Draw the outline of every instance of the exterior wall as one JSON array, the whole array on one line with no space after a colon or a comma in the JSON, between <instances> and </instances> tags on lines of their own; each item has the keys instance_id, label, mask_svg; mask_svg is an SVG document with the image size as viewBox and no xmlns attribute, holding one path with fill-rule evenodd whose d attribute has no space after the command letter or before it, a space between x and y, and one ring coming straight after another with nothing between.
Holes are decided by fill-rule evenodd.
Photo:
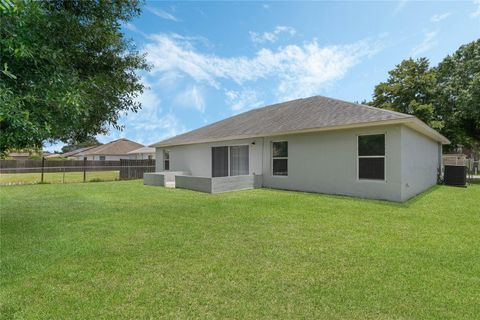
<instances>
[{"instance_id":1,"label":"exterior wall","mask_svg":"<svg viewBox=\"0 0 480 320\"><path fill-rule=\"evenodd\" d=\"M170 171L180 171L189 172L190 175L200 177L212 177L212 169L211 148L215 146L249 145L249 174L251 175L255 174L260 175L262 174L262 139L255 139L234 140L212 143L206 143L171 147L167 148L170 153ZM163 148L157 148L156 151L157 166L156 171L163 171Z\"/></svg>"},{"instance_id":2,"label":"exterior wall","mask_svg":"<svg viewBox=\"0 0 480 320\"><path fill-rule=\"evenodd\" d=\"M389 125L291 135L229 141L169 147L171 171L181 171L186 174L175 177L177 187L207 192L218 192L263 186L272 188L354 196L358 197L396 201L404 201L425 190L436 183L439 160L439 147L438 143L402 125ZM385 134L385 181L358 180L358 168L357 145L358 135ZM215 146L243 145L249 145L249 176L211 178L211 148ZM288 176L272 176L272 168L271 145L273 141L288 141ZM156 148L157 171L163 171L163 148ZM252 184L251 179L256 179Z\"/></svg>"},{"instance_id":3,"label":"exterior wall","mask_svg":"<svg viewBox=\"0 0 480 320\"><path fill-rule=\"evenodd\" d=\"M401 127L396 124L391 126L381 126L293 135L278 137L265 137L264 160L263 185L267 187L292 190L354 196L365 198L381 199L395 201L401 201ZM367 180L359 180L357 170L357 135L385 133L386 153L385 163L386 169L385 181ZM288 176L272 176L271 141L288 141Z\"/></svg>"},{"instance_id":4,"label":"exterior wall","mask_svg":"<svg viewBox=\"0 0 480 320\"><path fill-rule=\"evenodd\" d=\"M441 163L441 144L423 135L418 133L407 127L402 126L401 142L402 158L402 201L405 201L414 196L426 190L437 183L437 179L438 169Z\"/></svg>"}]
</instances>

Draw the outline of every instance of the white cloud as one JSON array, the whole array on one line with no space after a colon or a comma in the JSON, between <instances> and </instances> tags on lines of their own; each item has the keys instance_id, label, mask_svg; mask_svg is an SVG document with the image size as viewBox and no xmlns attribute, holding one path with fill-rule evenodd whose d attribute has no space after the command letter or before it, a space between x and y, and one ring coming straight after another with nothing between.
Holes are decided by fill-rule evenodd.
<instances>
[{"instance_id":1,"label":"white cloud","mask_svg":"<svg viewBox=\"0 0 480 320\"><path fill-rule=\"evenodd\" d=\"M189 108L193 108L203 113L205 112L205 104L204 97L203 93L201 89L194 85L194 86L183 91L176 96L175 101L177 105Z\"/></svg>"},{"instance_id":2,"label":"white cloud","mask_svg":"<svg viewBox=\"0 0 480 320\"><path fill-rule=\"evenodd\" d=\"M471 13L471 17L474 18L480 17L480 0L474 0L473 2L477 7L475 11Z\"/></svg>"},{"instance_id":3,"label":"white cloud","mask_svg":"<svg viewBox=\"0 0 480 320\"><path fill-rule=\"evenodd\" d=\"M315 40L301 45L289 45L272 50L264 48L257 51L253 57L240 56L227 58L199 52L191 43L186 44L165 34L158 34L149 37L153 40L143 48L148 54L147 59L149 63L153 65L152 74L162 74L166 72L177 72L187 75L199 83L206 83L220 90L220 80L230 80L243 87L244 83L267 79L277 85L277 97L281 98L306 96L314 94L330 83L343 77L347 71L359 62L361 58L375 54L382 47L377 43L372 44L366 40L346 45L319 46Z\"/></svg>"},{"instance_id":4,"label":"white cloud","mask_svg":"<svg viewBox=\"0 0 480 320\"><path fill-rule=\"evenodd\" d=\"M135 26L135 25L131 23L127 23L124 25L125 29L126 29L139 34L144 37L147 37L147 34L146 34Z\"/></svg>"},{"instance_id":5,"label":"white cloud","mask_svg":"<svg viewBox=\"0 0 480 320\"><path fill-rule=\"evenodd\" d=\"M430 21L434 23L437 23L445 19L451 15L451 13L449 12L441 14L436 14L431 17Z\"/></svg>"},{"instance_id":6,"label":"white cloud","mask_svg":"<svg viewBox=\"0 0 480 320\"><path fill-rule=\"evenodd\" d=\"M251 31L249 32L251 40L256 43L260 43L269 42L273 43L277 41L280 34L283 33L290 34L288 35L292 36L296 34L296 30L292 27L286 26L278 26L271 32L269 32L259 33Z\"/></svg>"},{"instance_id":7,"label":"white cloud","mask_svg":"<svg viewBox=\"0 0 480 320\"><path fill-rule=\"evenodd\" d=\"M142 77L142 81L147 88L142 95L140 95L136 100L142 104L142 108L137 112L130 112L122 116L121 122L126 128L122 131L113 130L106 136L99 137L104 142L123 137L127 137L133 140L144 144L148 143L152 143L183 132L186 130L182 123L170 112L165 112L161 106L161 100L155 89L150 89L153 83Z\"/></svg>"},{"instance_id":8,"label":"white cloud","mask_svg":"<svg viewBox=\"0 0 480 320\"><path fill-rule=\"evenodd\" d=\"M427 32L424 32L424 38L422 42L413 48L411 54L415 57L422 53L423 53L431 49L438 43L437 36L438 32L436 31L431 31Z\"/></svg>"},{"instance_id":9,"label":"white cloud","mask_svg":"<svg viewBox=\"0 0 480 320\"><path fill-rule=\"evenodd\" d=\"M407 3L407 0L400 0L397 5L394 9L393 14L394 16L401 12L404 8Z\"/></svg>"},{"instance_id":10,"label":"white cloud","mask_svg":"<svg viewBox=\"0 0 480 320\"><path fill-rule=\"evenodd\" d=\"M240 91L230 90L226 90L225 93L226 99L226 103L230 106L233 111L237 112L244 111L261 106L264 102L259 99L255 90L247 88Z\"/></svg>"},{"instance_id":11,"label":"white cloud","mask_svg":"<svg viewBox=\"0 0 480 320\"><path fill-rule=\"evenodd\" d=\"M170 13L167 12L163 10L152 7L148 7L147 5L146 9L155 15L163 19L168 20L174 21L176 22L180 21L179 19Z\"/></svg>"}]
</instances>

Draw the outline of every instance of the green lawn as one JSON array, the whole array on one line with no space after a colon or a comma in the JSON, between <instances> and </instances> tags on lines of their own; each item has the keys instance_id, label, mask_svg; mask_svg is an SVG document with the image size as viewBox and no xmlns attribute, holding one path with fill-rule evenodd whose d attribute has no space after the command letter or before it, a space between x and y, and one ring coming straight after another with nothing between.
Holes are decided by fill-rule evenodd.
<instances>
[{"instance_id":1,"label":"green lawn","mask_svg":"<svg viewBox=\"0 0 480 320\"><path fill-rule=\"evenodd\" d=\"M0 185L23 184L33 184L40 183L41 179L41 173L14 173L6 174L2 173L0 176ZM72 183L83 182L83 172L65 172L65 174L61 172L46 172L44 175L44 182L51 183ZM92 171L86 173L86 182L101 180L104 181L113 181L119 179L119 171Z\"/></svg>"},{"instance_id":2,"label":"green lawn","mask_svg":"<svg viewBox=\"0 0 480 320\"><path fill-rule=\"evenodd\" d=\"M83 184L12 186L0 187L1 233L0 317L5 318L69 319L144 318L244 318L388 319L479 319L480 308L480 184L466 188L438 187L405 204L263 189L213 195L184 190L145 186L139 181Z\"/></svg>"}]
</instances>

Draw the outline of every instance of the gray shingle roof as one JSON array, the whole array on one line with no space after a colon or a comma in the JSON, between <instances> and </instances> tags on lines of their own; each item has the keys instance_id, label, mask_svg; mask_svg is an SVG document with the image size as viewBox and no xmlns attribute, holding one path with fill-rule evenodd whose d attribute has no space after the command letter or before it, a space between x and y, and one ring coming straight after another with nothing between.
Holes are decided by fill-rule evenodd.
<instances>
[{"instance_id":1,"label":"gray shingle roof","mask_svg":"<svg viewBox=\"0 0 480 320\"><path fill-rule=\"evenodd\" d=\"M169 146L219 140L226 140L232 137L236 139L243 137L264 136L313 129L392 120L410 119L414 116L396 112L320 96L315 96L301 99L276 104L248 111L220 121L156 143L151 146Z\"/></svg>"},{"instance_id":2,"label":"gray shingle roof","mask_svg":"<svg viewBox=\"0 0 480 320\"><path fill-rule=\"evenodd\" d=\"M80 153L80 155L127 155L131 151L135 150L139 148L144 147L144 145L138 143L124 138L121 138L102 145L97 146Z\"/></svg>"}]
</instances>

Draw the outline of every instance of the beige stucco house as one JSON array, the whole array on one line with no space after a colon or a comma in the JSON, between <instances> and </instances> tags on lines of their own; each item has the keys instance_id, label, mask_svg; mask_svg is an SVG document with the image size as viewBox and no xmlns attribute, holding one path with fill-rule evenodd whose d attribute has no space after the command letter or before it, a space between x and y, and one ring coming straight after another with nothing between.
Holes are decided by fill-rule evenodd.
<instances>
[{"instance_id":1,"label":"beige stucco house","mask_svg":"<svg viewBox=\"0 0 480 320\"><path fill-rule=\"evenodd\" d=\"M353 196L402 202L431 187L437 182L438 171L441 164L442 144L450 143L447 139L414 116L319 96L281 103L249 111L195 130L152 144L156 149L156 173L146 174L144 180L146 184L162 185L173 184L177 187L209 192L218 192L263 187Z\"/></svg>"},{"instance_id":2,"label":"beige stucco house","mask_svg":"<svg viewBox=\"0 0 480 320\"><path fill-rule=\"evenodd\" d=\"M78 160L82 160L85 158L88 160L111 160L130 159L130 152L145 146L143 145L125 138L114 140L108 143L89 148L71 156Z\"/></svg>"},{"instance_id":3,"label":"beige stucco house","mask_svg":"<svg viewBox=\"0 0 480 320\"><path fill-rule=\"evenodd\" d=\"M129 152L128 153L130 159L141 160L151 159L155 159L155 148L151 147L144 146L142 147Z\"/></svg>"}]
</instances>

